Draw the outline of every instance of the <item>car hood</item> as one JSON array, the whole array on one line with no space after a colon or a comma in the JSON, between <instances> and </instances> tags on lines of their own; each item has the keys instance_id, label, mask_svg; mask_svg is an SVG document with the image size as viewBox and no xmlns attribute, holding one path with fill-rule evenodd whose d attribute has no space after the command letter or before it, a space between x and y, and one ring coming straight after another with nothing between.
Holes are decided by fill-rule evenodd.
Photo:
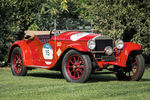
<instances>
[{"instance_id":1,"label":"car hood","mask_svg":"<svg viewBox=\"0 0 150 100\"><path fill-rule=\"evenodd\" d=\"M81 41L85 40L89 40L97 37L100 38L105 38L107 37L101 34L89 33L85 32L73 31L68 31L70 32L66 32L61 34L56 37L57 40L67 40L74 41L78 41L83 40Z\"/></svg>"}]
</instances>

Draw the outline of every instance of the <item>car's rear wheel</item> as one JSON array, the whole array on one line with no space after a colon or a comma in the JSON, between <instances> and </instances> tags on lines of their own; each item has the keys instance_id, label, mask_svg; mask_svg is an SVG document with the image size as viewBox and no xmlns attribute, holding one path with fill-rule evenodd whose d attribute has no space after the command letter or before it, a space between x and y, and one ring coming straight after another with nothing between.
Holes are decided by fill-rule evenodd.
<instances>
[{"instance_id":1,"label":"car's rear wheel","mask_svg":"<svg viewBox=\"0 0 150 100\"><path fill-rule=\"evenodd\" d=\"M22 58L22 53L19 47L17 47L13 49L11 56L11 70L13 75L18 76L25 76L27 73L27 69L24 65Z\"/></svg>"},{"instance_id":2,"label":"car's rear wheel","mask_svg":"<svg viewBox=\"0 0 150 100\"><path fill-rule=\"evenodd\" d=\"M91 63L90 57L74 50L70 50L69 53L68 51L64 57L62 64L62 71L63 75L68 82L86 82L89 77L91 73L92 68Z\"/></svg>"},{"instance_id":3,"label":"car's rear wheel","mask_svg":"<svg viewBox=\"0 0 150 100\"><path fill-rule=\"evenodd\" d=\"M128 58L127 62L127 66L124 68L118 68L118 66L116 66L117 71L116 76L118 80L127 81L139 81L142 77L144 73L144 69L145 65L143 56L140 54L136 55L130 55Z\"/></svg>"}]
</instances>

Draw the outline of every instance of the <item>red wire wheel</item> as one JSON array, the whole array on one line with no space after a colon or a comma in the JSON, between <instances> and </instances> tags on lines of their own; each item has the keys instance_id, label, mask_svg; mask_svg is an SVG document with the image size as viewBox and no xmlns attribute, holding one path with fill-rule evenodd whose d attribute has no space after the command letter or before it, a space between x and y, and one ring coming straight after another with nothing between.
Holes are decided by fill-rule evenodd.
<instances>
[{"instance_id":1,"label":"red wire wheel","mask_svg":"<svg viewBox=\"0 0 150 100\"><path fill-rule=\"evenodd\" d=\"M133 54L131 57L131 54L128 58L127 63L127 67L118 69L118 71L116 75L118 80L123 80L128 81L132 80L135 81L139 81L142 77L144 72L144 68L145 64L144 63L144 59L142 55L137 55L133 56Z\"/></svg>"},{"instance_id":2,"label":"red wire wheel","mask_svg":"<svg viewBox=\"0 0 150 100\"><path fill-rule=\"evenodd\" d=\"M136 57L135 59L132 63L131 69L129 69L128 73L127 71L128 76L132 78L137 72L138 68L138 64L137 59Z\"/></svg>"},{"instance_id":3,"label":"red wire wheel","mask_svg":"<svg viewBox=\"0 0 150 100\"><path fill-rule=\"evenodd\" d=\"M62 63L62 73L65 79L69 82L81 82L79 83L85 82L87 81L91 73L92 68L91 64L91 60L89 56L90 55L86 55L74 50L71 50L67 52L64 57Z\"/></svg>"},{"instance_id":4,"label":"red wire wheel","mask_svg":"<svg viewBox=\"0 0 150 100\"><path fill-rule=\"evenodd\" d=\"M19 74L21 72L22 68L22 63L21 54L17 52L16 52L13 57L13 64L14 72L15 70L16 74Z\"/></svg>"},{"instance_id":5,"label":"red wire wheel","mask_svg":"<svg viewBox=\"0 0 150 100\"><path fill-rule=\"evenodd\" d=\"M11 64L10 62L11 66L11 70L13 75L20 76L25 76L27 73L27 69L24 65L22 58L22 53L20 48L19 47L15 47L17 48L14 48L11 54L11 62L10 60Z\"/></svg>"},{"instance_id":6,"label":"red wire wheel","mask_svg":"<svg viewBox=\"0 0 150 100\"><path fill-rule=\"evenodd\" d=\"M85 65L83 60L80 56L75 54L75 55L70 56L68 60L67 59L66 68L67 72L70 78L75 79L73 80L77 80L81 78L85 70Z\"/></svg>"}]
</instances>

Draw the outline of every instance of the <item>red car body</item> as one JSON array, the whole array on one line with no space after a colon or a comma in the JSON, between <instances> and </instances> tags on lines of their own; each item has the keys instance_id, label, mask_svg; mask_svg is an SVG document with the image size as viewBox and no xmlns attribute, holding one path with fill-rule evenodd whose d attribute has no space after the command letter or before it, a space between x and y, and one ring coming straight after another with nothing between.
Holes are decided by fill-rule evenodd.
<instances>
[{"instance_id":1,"label":"red car body","mask_svg":"<svg viewBox=\"0 0 150 100\"><path fill-rule=\"evenodd\" d=\"M15 44L14 42L10 48L9 55L9 61L11 60L11 56L14 48L18 46L21 50L22 54L22 59L25 67L30 68L37 68L52 69L54 68L56 64L61 63L62 60L65 54L70 50L76 50L76 51L90 54L90 55L95 61L99 68L103 68L105 64L106 65L113 65L122 67L126 67L127 60L130 53L134 51L138 51L142 49L140 45L135 43L128 42L124 43L124 47L121 51L121 52L117 54L117 53L114 54L115 58L115 60L113 61L108 61L95 59L95 53L91 52L93 51L89 49L87 45L88 41L94 38L99 37L103 38L103 35L99 34L90 33L75 31L68 31L70 32L65 32L57 36L53 35L48 41L44 42L42 42L44 38L43 38L40 40L38 36L35 35L33 39L24 39L20 41L16 41ZM83 34L85 33L85 35L79 36L77 39L75 36L76 34L80 35L80 33ZM118 49L115 49L114 47L114 52L117 52Z\"/></svg>"}]
</instances>

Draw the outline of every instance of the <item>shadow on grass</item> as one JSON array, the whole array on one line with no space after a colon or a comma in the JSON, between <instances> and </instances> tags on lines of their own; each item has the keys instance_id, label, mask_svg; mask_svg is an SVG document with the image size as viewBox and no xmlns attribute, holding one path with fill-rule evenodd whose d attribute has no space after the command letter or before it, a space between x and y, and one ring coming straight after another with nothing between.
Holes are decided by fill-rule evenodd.
<instances>
[{"instance_id":1,"label":"shadow on grass","mask_svg":"<svg viewBox=\"0 0 150 100\"><path fill-rule=\"evenodd\" d=\"M45 78L59 79L64 79L62 75L59 73L31 73L26 76L38 77Z\"/></svg>"},{"instance_id":2,"label":"shadow on grass","mask_svg":"<svg viewBox=\"0 0 150 100\"><path fill-rule=\"evenodd\" d=\"M117 81L116 77L107 75L91 75L88 81L89 83L94 82L100 82L100 81L104 82L113 81Z\"/></svg>"},{"instance_id":3,"label":"shadow on grass","mask_svg":"<svg viewBox=\"0 0 150 100\"><path fill-rule=\"evenodd\" d=\"M97 75L92 74L87 82L89 83L98 82L103 82L114 81L118 81L115 76L105 75L107 74L103 75L105 74L101 75L97 74ZM45 78L58 79L64 79L64 77L60 74L62 73L30 73L26 76L37 77ZM146 79L144 78L139 81L150 81L150 79Z\"/></svg>"},{"instance_id":4,"label":"shadow on grass","mask_svg":"<svg viewBox=\"0 0 150 100\"><path fill-rule=\"evenodd\" d=\"M88 81L87 80L88 83L95 82L103 81L103 82L107 81L105 82L110 81L116 81L117 79L115 77L111 76L104 75L106 76L102 75L91 75ZM64 79L64 77L59 73L30 73L28 74L27 75L27 76L36 77L46 78L59 79Z\"/></svg>"},{"instance_id":5,"label":"shadow on grass","mask_svg":"<svg viewBox=\"0 0 150 100\"><path fill-rule=\"evenodd\" d=\"M150 79L144 79L146 78L139 80L141 81L150 81Z\"/></svg>"},{"instance_id":6,"label":"shadow on grass","mask_svg":"<svg viewBox=\"0 0 150 100\"><path fill-rule=\"evenodd\" d=\"M99 76L94 76L90 77L90 79L88 81L89 83L94 82L101 82L99 81L103 82L114 81L118 81L119 82L119 80L116 80L118 79L114 76L113 78L113 76L109 76L105 75L106 76L101 76L97 75ZM145 82L143 81L147 82L145 81L149 82L150 80L150 79L143 78L139 81L143 82L141 81ZM125 81L128 82L132 82L130 81ZM123 82L123 81L122 80L122 82Z\"/></svg>"}]
</instances>

